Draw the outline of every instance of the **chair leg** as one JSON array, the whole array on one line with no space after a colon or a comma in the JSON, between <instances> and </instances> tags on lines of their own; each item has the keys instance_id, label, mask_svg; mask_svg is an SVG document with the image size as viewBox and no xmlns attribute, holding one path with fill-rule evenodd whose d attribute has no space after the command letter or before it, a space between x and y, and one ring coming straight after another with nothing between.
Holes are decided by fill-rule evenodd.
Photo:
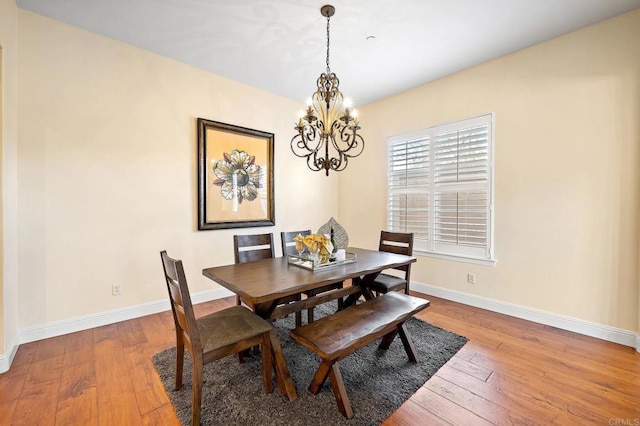
<instances>
[{"instance_id":1,"label":"chair leg","mask_svg":"<svg viewBox=\"0 0 640 426\"><path fill-rule=\"evenodd\" d=\"M192 386L192 425L200 425L201 404L203 379L203 361L201 357L194 356L193 363Z\"/></svg>"},{"instance_id":2,"label":"chair leg","mask_svg":"<svg viewBox=\"0 0 640 426\"><path fill-rule=\"evenodd\" d=\"M301 311L297 311L295 314L295 323L296 327L301 327L302 323L302 313Z\"/></svg>"},{"instance_id":3,"label":"chair leg","mask_svg":"<svg viewBox=\"0 0 640 426\"><path fill-rule=\"evenodd\" d=\"M310 324L314 322L314 309L313 307L309 307L307 311L307 320L308 324Z\"/></svg>"},{"instance_id":4,"label":"chair leg","mask_svg":"<svg viewBox=\"0 0 640 426\"><path fill-rule=\"evenodd\" d=\"M241 305L241 301L239 296L237 294L236 297L236 305L239 306Z\"/></svg>"},{"instance_id":5,"label":"chair leg","mask_svg":"<svg viewBox=\"0 0 640 426\"><path fill-rule=\"evenodd\" d=\"M262 370L263 380L265 388L266 393L268 394L272 393L273 389L272 378L272 365L271 361L272 357L272 351L271 347L270 332L268 332L263 335L263 339L261 351L262 355Z\"/></svg>"},{"instance_id":6,"label":"chair leg","mask_svg":"<svg viewBox=\"0 0 640 426\"><path fill-rule=\"evenodd\" d=\"M179 390L182 386L183 373L184 355L184 343L178 340L176 348L176 369L175 386L175 390Z\"/></svg>"}]
</instances>

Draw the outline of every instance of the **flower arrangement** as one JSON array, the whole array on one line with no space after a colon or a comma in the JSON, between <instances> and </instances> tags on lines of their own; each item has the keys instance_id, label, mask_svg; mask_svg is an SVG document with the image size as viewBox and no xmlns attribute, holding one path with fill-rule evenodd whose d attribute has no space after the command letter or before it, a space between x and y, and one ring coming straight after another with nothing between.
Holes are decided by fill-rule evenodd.
<instances>
[{"instance_id":1,"label":"flower arrangement","mask_svg":"<svg viewBox=\"0 0 640 426\"><path fill-rule=\"evenodd\" d=\"M320 234L311 234L304 236L298 234L294 239L296 245L296 249L298 252L302 252L306 246L310 254L316 254L320 256L320 263L324 263L328 261L333 249L333 245L327 236Z\"/></svg>"}]
</instances>

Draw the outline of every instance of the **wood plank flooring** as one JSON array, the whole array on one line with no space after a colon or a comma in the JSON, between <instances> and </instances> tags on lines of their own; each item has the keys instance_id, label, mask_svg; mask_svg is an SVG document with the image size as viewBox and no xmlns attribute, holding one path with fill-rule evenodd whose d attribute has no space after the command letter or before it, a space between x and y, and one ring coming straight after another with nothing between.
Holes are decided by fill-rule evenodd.
<instances>
[{"instance_id":1,"label":"wood plank flooring","mask_svg":"<svg viewBox=\"0 0 640 426\"><path fill-rule=\"evenodd\" d=\"M385 421L383 425L480 425L491 424L640 426L640 356L631 348L430 296L414 294L431 300L431 306L417 316L421 319L470 338L468 344L433 377ZM174 411L151 361L152 355L175 344L172 317L170 311L110 325L21 345L10 370L0 376L0 425L167 425L178 424ZM195 305L197 317L234 304L233 298Z\"/></svg>"}]
</instances>

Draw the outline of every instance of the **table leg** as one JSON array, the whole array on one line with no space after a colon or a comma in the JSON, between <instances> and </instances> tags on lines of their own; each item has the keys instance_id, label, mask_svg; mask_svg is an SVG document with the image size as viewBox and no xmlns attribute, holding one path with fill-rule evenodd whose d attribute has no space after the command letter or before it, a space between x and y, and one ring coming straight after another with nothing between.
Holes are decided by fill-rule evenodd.
<instances>
[{"instance_id":1,"label":"table leg","mask_svg":"<svg viewBox=\"0 0 640 426\"><path fill-rule=\"evenodd\" d=\"M256 304L253 308L254 312L259 316L264 319L268 321L270 317L277 305L277 300L272 301L264 303Z\"/></svg>"},{"instance_id":2,"label":"table leg","mask_svg":"<svg viewBox=\"0 0 640 426\"><path fill-rule=\"evenodd\" d=\"M377 272L353 279L352 281L352 285L359 285L362 289L361 293L352 294L347 297L344 302L344 306L346 307L355 305L357 301L362 294L367 301L375 297L370 289L370 286L378 275L381 273L379 271Z\"/></svg>"}]
</instances>

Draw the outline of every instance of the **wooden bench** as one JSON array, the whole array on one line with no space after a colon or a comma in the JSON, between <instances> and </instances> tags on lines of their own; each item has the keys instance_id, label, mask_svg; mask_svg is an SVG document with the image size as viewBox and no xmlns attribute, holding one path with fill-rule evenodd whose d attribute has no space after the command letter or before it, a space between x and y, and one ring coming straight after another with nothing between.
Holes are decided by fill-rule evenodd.
<instances>
[{"instance_id":1,"label":"wooden bench","mask_svg":"<svg viewBox=\"0 0 640 426\"><path fill-rule=\"evenodd\" d=\"M404 326L404 322L418 312L429 306L429 301L397 292L391 292L338 312L291 331L290 335L293 340L320 356L322 360L309 386L309 391L314 394L318 394L327 378L330 377L331 387L337 402L339 411L350 420L354 416L337 362L377 339L383 338L378 348L388 349L395 336L399 334L406 352L411 362L418 362L411 340Z\"/></svg>"}]
</instances>

